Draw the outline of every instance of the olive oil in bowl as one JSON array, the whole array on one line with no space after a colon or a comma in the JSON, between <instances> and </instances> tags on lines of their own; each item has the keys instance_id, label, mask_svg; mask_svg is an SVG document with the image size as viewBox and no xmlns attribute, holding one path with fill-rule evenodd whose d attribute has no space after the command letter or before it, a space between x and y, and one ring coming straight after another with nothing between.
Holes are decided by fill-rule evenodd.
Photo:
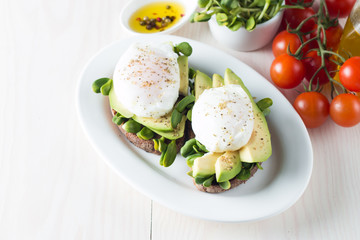
<instances>
[{"instance_id":1,"label":"olive oil in bowl","mask_svg":"<svg viewBox=\"0 0 360 240\"><path fill-rule=\"evenodd\" d=\"M176 24L184 15L185 8L179 3L177 2L164 1L166 2L153 2L143 6L136 11L132 14L129 20L129 25L132 30L136 32L143 33L154 33L163 31L170 28Z\"/></svg>"}]
</instances>

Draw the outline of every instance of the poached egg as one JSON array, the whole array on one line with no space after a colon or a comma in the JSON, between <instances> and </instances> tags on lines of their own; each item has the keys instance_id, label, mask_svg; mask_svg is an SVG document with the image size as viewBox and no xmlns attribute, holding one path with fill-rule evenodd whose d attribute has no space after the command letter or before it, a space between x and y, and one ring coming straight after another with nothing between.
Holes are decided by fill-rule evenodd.
<instances>
[{"instance_id":1,"label":"poached egg","mask_svg":"<svg viewBox=\"0 0 360 240\"><path fill-rule=\"evenodd\" d=\"M147 117L158 118L168 113L172 110L179 95L180 79L179 67L177 61L178 55L173 50L173 46L169 43L142 42L138 42L131 45L121 57L116 65L113 77L113 85L115 93L119 101L127 110L140 117Z\"/></svg>"},{"instance_id":2,"label":"poached egg","mask_svg":"<svg viewBox=\"0 0 360 240\"><path fill-rule=\"evenodd\" d=\"M254 126L254 115L251 100L241 86L232 84L221 87L208 89L203 92L195 103L192 112L192 127L195 134L195 138L199 141L211 152L217 152L234 151L238 150L248 142L252 134Z\"/></svg>"}]
</instances>

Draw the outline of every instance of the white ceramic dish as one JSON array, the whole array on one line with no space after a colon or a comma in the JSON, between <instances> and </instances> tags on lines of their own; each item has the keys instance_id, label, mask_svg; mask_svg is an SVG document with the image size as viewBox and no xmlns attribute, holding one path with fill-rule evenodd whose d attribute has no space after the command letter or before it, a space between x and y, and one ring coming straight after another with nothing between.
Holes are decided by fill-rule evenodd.
<instances>
[{"instance_id":1,"label":"white ceramic dish","mask_svg":"<svg viewBox=\"0 0 360 240\"><path fill-rule=\"evenodd\" d=\"M224 26L219 26L215 18L215 14L209 21L209 27L213 37L221 44L232 49L239 51L253 51L263 47L271 41L275 35L281 23L283 15L283 9L278 14L271 19L263 23L257 25L252 32L247 31L244 27L242 27L236 31L232 31Z\"/></svg>"},{"instance_id":2,"label":"white ceramic dish","mask_svg":"<svg viewBox=\"0 0 360 240\"><path fill-rule=\"evenodd\" d=\"M132 30L129 25L129 20L132 14L141 7L150 3L155 2L161 2L166 0L164 0L131 0L123 7L120 13L119 19L120 23L121 26L129 32L135 35L151 35L168 34L173 32L177 30L181 27L186 23L189 22L190 17L197 7L197 1L191 0L167 0L165 1L168 2L176 2L180 3L184 6L185 10L184 15L175 25L161 32L151 33L140 33Z\"/></svg>"},{"instance_id":3,"label":"white ceramic dish","mask_svg":"<svg viewBox=\"0 0 360 240\"><path fill-rule=\"evenodd\" d=\"M162 35L160 36L142 36L118 41L103 49L91 59L84 69L79 79L77 93L77 104L80 121L91 143L104 160L123 178L135 188L152 199L169 208L184 214L203 219L228 222L241 222L258 220L270 217L280 213L292 206L302 195L308 184L311 175L313 159L312 149L308 133L300 118L286 98L272 85L258 73L248 66L235 58L209 46L196 41L174 36ZM117 127L112 123L110 110L107 98L92 92L91 85L98 77L111 77L116 63L121 55L132 42L144 40L171 41L175 43L186 41L192 45L193 53L189 59L190 66L210 74L215 72L222 74L228 66L241 77L253 95L258 99L269 97L273 99L274 104L271 108L271 113L268 119L269 128L272 135L273 155L263 165L264 170L260 170L247 183L227 192L216 194L209 194L198 191L193 184L191 178L185 173L189 170L184 159L179 154L172 167L166 168L159 166L159 156L149 154L131 145L120 133Z\"/></svg>"}]
</instances>

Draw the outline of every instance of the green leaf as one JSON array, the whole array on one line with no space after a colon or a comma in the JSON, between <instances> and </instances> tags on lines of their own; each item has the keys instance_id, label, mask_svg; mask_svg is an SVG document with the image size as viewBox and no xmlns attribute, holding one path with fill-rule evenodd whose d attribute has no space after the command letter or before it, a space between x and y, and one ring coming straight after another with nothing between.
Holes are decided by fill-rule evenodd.
<instances>
[{"instance_id":1,"label":"green leaf","mask_svg":"<svg viewBox=\"0 0 360 240\"><path fill-rule=\"evenodd\" d=\"M229 25L229 29L233 31L237 31L239 29L243 26L243 24L240 20L236 20L230 27Z\"/></svg>"},{"instance_id":2,"label":"green leaf","mask_svg":"<svg viewBox=\"0 0 360 240\"><path fill-rule=\"evenodd\" d=\"M196 177L195 179L195 183L198 184L203 184L203 182L207 180L208 177Z\"/></svg>"},{"instance_id":3,"label":"green leaf","mask_svg":"<svg viewBox=\"0 0 360 240\"><path fill-rule=\"evenodd\" d=\"M183 42L179 44L175 46L175 47L178 53L179 52L180 52L186 56L190 56L192 53L192 48L190 44L186 42Z\"/></svg>"},{"instance_id":4,"label":"green leaf","mask_svg":"<svg viewBox=\"0 0 360 240\"><path fill-rule=\"evenodd\" d=\"M263 111L273 105L273 103L272 99L268 98L263 98L265 99L262 99L256 103L260 110Z\"/></svg>"},{"instance_id":5,"label":"green leaf","mask_svg":"<svg viewBox=\"0 0 360 240\"><path fill-rule=\"evenodd\" d=\"M251 17L246 21L246 23L245 27L247 31L251 32L253 29L254 31L254 29L256 25L255 18L253 16L249 16Z\"/></svg>"},{"instance_id":6,"label":"green leaf","mask_svg":"<svg viewBox=\"0 0 360 240\"><path fill-rule=\"evenodd\" d=\"M257 1L256 6L259 7L264 7L266 2L265 0L257 0L256 3Z\"/></svg>"},{"instance_id":7,"label":"green leaf","mask_svg":"<svg viewBox=\"0 0 360 240\"><path fill-rule=\"evenodd\" d=\"M182 100L177 103L175 108L178 112L182 113L188 105L194 102L195 101L195 97L193 95L189 95L185 97Z\"/></svg>"},{"instance_id":8,"label":"green leaf","mask_svg":"<svg viewBox=\"0 0 360 240\"><path fill-rule=\"evenodd\" d=\"M205 146L198 141L196 139L196 144L198 147L198 149L205 153L209 152L208 151Z\"/></svg>"},{"instance_id":9,"label":"green leaf","mask_svg":"<svg viewBox=\"0 0 360 240\"><path fill-rule=\"evenodd\" d=\"M231 185L232 184L228 181L224 181L226 182L220 182L219 184L222 189L226 190L230 189Z\"/></svg>"},{"instance_id":10,"label":"green leaf","mask_svg":"<svg viewBox=\"0 0 360 240\"><path fill-rule=\"evenodd\" d=\"M129 120L123 125L122 126L122 127L126 132L131 133L136 133L140 131L142 127L139 123L131 119Z\"/></svg>"},{"instance_id":11,"label":"green leaf","mask_svg":"<svg viewBox=\"0 0 360 240\"><path fill-rule=\"evenodd\" d=\"M171 116L171 125L173 129L175 129L181 121L182 119L182 113L181 113L176 109L174 109Z\"/></svg>"},{"instance_id":12,"label":"green leaf","mask_svg":"<svg viewBox=\"0 0 360 240\"><path fill-rule=\"evenodd\" d=\"M105 84L101 86L100 91L104 96L108 96L112 87L112 79L110 79L110 80L105 83Z\"/></svg>"},{"instance_id":13,"label":"green leaf","mask_svg":"<svg viewBox=\"0 0 360 240\"><path fill-rule=\"evenodd\" d=\"M205 8L210 1L211 0L198 0L198 6L201 8Z\"/></svg>"},{"instance_id":14,"label":"green leaf","mask_svg":"<svg viewBox=\"0 0 360 240\"><path fill-rule=\"evenodd\" d=\"M207 179L203 182L203 186L206 187L210 187L211 186L214 179L215 179L215 175L213 175Z\"/></svg>"},{"instance_id":15,"label":"green leaf","mask_svg":"<svg viewBox=\"0 0 360 240\"><path fill-rule=\"evenodd\" d=\"M171 141L166 150L165 155L163 161L163 165L164 167L168 167L172 165L175 160L177 154L177 150L176 141L174 140L172 141Z\"/></svg>"},{"instance_id":16,"label":"green leaf","mask_svg":"<svg viewBox=\"0 0 360 240\"><path fill-rule=\"evenodd\" d=\"M166 152L164 150L161 154L161 155L159 163L162 167L163 166L165 155Z\"/></svg>"},{"instance_id":17,"label":"green leaf","mask_svg":"<svg viewBox=\"0 0 360 240\"><path fill-rule=\"evenodd\" d=\"M195 145L194 144L193 149L196 153L202 153L202 152L197 145Z\"/></svg>"},{"instance_id":18,"label":"green leaf","mask_svg":"<svg viewBox=\"0 0 360 240\"><path fill-rule=\"evenodd\" d=\"M181 148L180 153L183 157L187 157L194 153L193 148L193 147L196 143L196 139L192 138L185 142L184 146Z\"/></svg>"},{"instance_id":19,"label":"green leaf","mask_svg":"<svg viewBox=\"0 0 360 240\"><path fill-rule=\"evenodd\" d=\"M263 167L261 166L262 165L257 162L256 164L259 169L262 170L263 170Z\"/></svg>"},{"instance_id":20,"label":"green leaf","mask_svg":"<svg viewBox=\"0 0 360 240\"><path fill-rule=\"evenodd\" d=\"M116 125L120 125L126 121L127 121L127 118L125 118L121 116L115 115L114 117L113 115L112 122L116 124Z\"/></svg>"},{"instance_id":21,"label":"green leaf","mask_svg":"<svg viewBox=\"0 0 360 240\"><path fill-rule=\"evenodd\" d=\"M211 16L210 14L204 13L195 13L194 18L193 18L195 22L205 22L209 20L210 20Z\"/></svg>"},{"instance_id":22,"label":"green leaf","mask_svg":"<svg viewBox=\"0 0 360 240\"><path fill-rule=\"evenodd\" d=\"M242 162L242 167L248 169L250 169L253 165L253 163Z\"/></svg>"},{"instance_id":23,"label":"green leaf","mask_svg":"<svg viewBox=\"0 0 360 240\"><path fill-rule=\"evenodd\" d=\"M165 152L167 148L167 144L165 143L165 139L166 138L162 137L158 140L158 151L163 152Z\"/></svg>"},{"instance_id":24,"label":"green leaf","mask_svg":"<svg viewBox=\"0 0 360 240\"><path fill-rule=\"evenodd\" d=\"M137 135L140 139L147 140L152 139L154 136L154 132L148 128L147 127L143 127L142 130L140 130L137 134Z\"/></svg>"},{"instance_id":25,"label":"green leaf","mask_svg":"<svg viewBox=\"0 0 360 240\"><path fill-rule=\"evenodd\" d=\"M251 172L250 174L250 169L243 168L240 172L236 177L237 179L244 180L248 180L250 178Z\"/></svg>"},{"instance_id":26,"label":"green leaf","mask_svg":"<svg viewBox=\"0 0 360 240\"><path fill-rule=\"evenodd\" d=\"M154 146L154 150L159 151L159 139L153 139Z\"/></svg>"},{"instance_id":27,"label":"green leaf","mask_svg":"<svg viewBox=\"0 0 360 240\"><path fill-rule=\"evenodd\" d=\"M209 10L213 5L213 0L210 0L206 6L205 9L206 11L210 11Z\"/></svg>"},{"instance_id":28,"label":"green leaf","mask_svg":"<svg viewBox=\"0 0 360 240\"><path fill-rule=\"evenodd\" d=\"M217 13L216 15L216 19L217 23L221 26L225 26L228 25L228 16L224 13Z\"/></svg>"},{"instance_id":29,"label":"green leaf","mask_svg":"<svg viewBox=\"0 0 360 240\"><path fill-rule=\"evenodd\" d=\"M92 89L95 93L99 93L101 92L100 88L101 90L101 87L109 81L112 79L109 78L102 78L95 80L93 84L92 85Z\"/></svg>"},{"instance_id":30,"label":"green leaf","mask_svg":"<svg viewBox=\"0 0 360 240\"><path fill-rule=\"evenodd\" d=\"M239 5L238 2L239 1L233 0L221 0L220 6L221 5L223 7L224 7L229 10L235 8Z\"/></svg>"}]
</instances>

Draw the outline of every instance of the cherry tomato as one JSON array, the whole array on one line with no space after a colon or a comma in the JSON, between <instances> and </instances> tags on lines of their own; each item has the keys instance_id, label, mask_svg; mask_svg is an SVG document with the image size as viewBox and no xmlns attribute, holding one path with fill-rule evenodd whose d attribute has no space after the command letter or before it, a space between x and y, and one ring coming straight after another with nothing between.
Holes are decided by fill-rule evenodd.
<instances>
[{"instance_id":1,"label":"cherry tomato","mask_svg":"<svg viewBox=\"0 0 360 240\"><path fill-rule=\"evenodd\" d=\"M288 89L293 88L299 85L303 79L305 75L305 70L302 62L294 57L287 54L282 54L274 59L270 69L270 74L273 81L277 86L281 88Z\"/></svg>"},{"instance_id":2,"label":"cherry tomato","mask_svg":"<svg viewBox=\"0 0 360 240\"><path fill-rule=\"evenodd\" d=\"M339 23L337 26L329 27L329 28L325 30L326 40L326 48L329 50L336 51L340 42L340 38L341 38L343 32L343 28ZM309 38L307 39L314 38L317 34L317 24L315 24L313 29L311 33L309 34ZM317 41L311 41L309 44L309 48L311 49L315 48L319 48ZM320 37L321 41L324 41L324 35L322 31L320 33Z\"/></svg>"},{"instance_id":3,"label":"cherry tomato","mask_svg":"<svg viewBox=\"0 0 360 240\"><path fill-rule=\"evenodd\" d=\"M327 119L329 115L330 104L326 97L322 94L318 92L304 92L297 96L295 100L293 105L295 109L298 113L302 119L307 128L315 128L321 126Z\"/></svg>"},{"instance_id":4,"label":"cherry tomato","mask_svg":"<svg viewBox=\"0 0 360 240\"><path fill-rule=\"evenodd\" d=\"M358 56L348 58L345 62L340 68L339 73L339 77L340 81L346 89L356 92L360 92L360 57Z\"/></svg>"},{"instance_id":5,"label":"cherry tomato","mask_svg":"<svg viewBox=\"0 0 360 240\"><path fill-rule=\"evenodd\" d=\"M325 0L329 13L331 17L337 17L342 18L347 17L350 13L356 0Z\"/></svg>"},{"instance_id":6,"label":"cherry tomato","mask_svg":"<svg viewBox=\"0 0 360 240\"><path fill-rule=\"evenodd\" d=\"M330 115L334 122L339 125L343 127L350 127L354 126L360 122L360 101L358 97L349 93L342 93L344 94L340 94L333 99L330 105Z\"/></svg>"},{"instance_id":7,"label":"cherry tomato","mask_svg":"<svg viewBox=\"0 0 360 240\"><path fill-rule=\"evenodd\" d=\"M288 52L287 51L287 50L290 45L289 49L291 53L295 53L297 49L301 46L301 42L299 38L296 34L290 33L288 31L284 30L278 34L277 35L274 39L272 45L272 50L275 57Z\"/></svg>"},{"instance_id":8,"label":"cherry tomato","mask_svg":"<svg viewBox=\"0 0 360 240\"><path fill-rule=\"evenodd\" d=\"M315 14L315 12L310 6L309 8L301 9L286 9L284 13L284 21L289 24L291 28L295 28L305 19ZM316 19L312 18L306 22L301 29L302 32L310 32L313 28L315 24L315 20Z\"/></svg>"},{"instance_id":9,"label":"cherry tomato","mask_svg":"<svg viewBox=\"0 0 360 240\"><path fill-rule=\"evenodd\" d=\"M336 51L338 47L340 40L341 37L343 32L343 28L338 24L337 26L331 27L325 30L326 40L326 47L329 51L330 50ZM321 39L323 42L324 35L322 31L321 34Z\"/></svg>"},{"instance_id":10,"label":"cherry tomato","mask_svg":"<svg viewBox=\"0 0 360 240\"><path fill-rule=\"evenodd\" d=\"M312 77L320 67L322 62L320 55L319 57L316 51L309 51L311 52L307 53L304 59L302 59L305 69L305 76L306 80L310 81ZM319 82L320 86L329 82L329 80L323 68L322 70L321 69L316 75L312 83L316 85L319 80ZM335 71L337 67L337 65L331 61L327 59L325 59L325 64L326 68L330 74L331 78L335 76Z\"/></svg>"}]
</instances>

